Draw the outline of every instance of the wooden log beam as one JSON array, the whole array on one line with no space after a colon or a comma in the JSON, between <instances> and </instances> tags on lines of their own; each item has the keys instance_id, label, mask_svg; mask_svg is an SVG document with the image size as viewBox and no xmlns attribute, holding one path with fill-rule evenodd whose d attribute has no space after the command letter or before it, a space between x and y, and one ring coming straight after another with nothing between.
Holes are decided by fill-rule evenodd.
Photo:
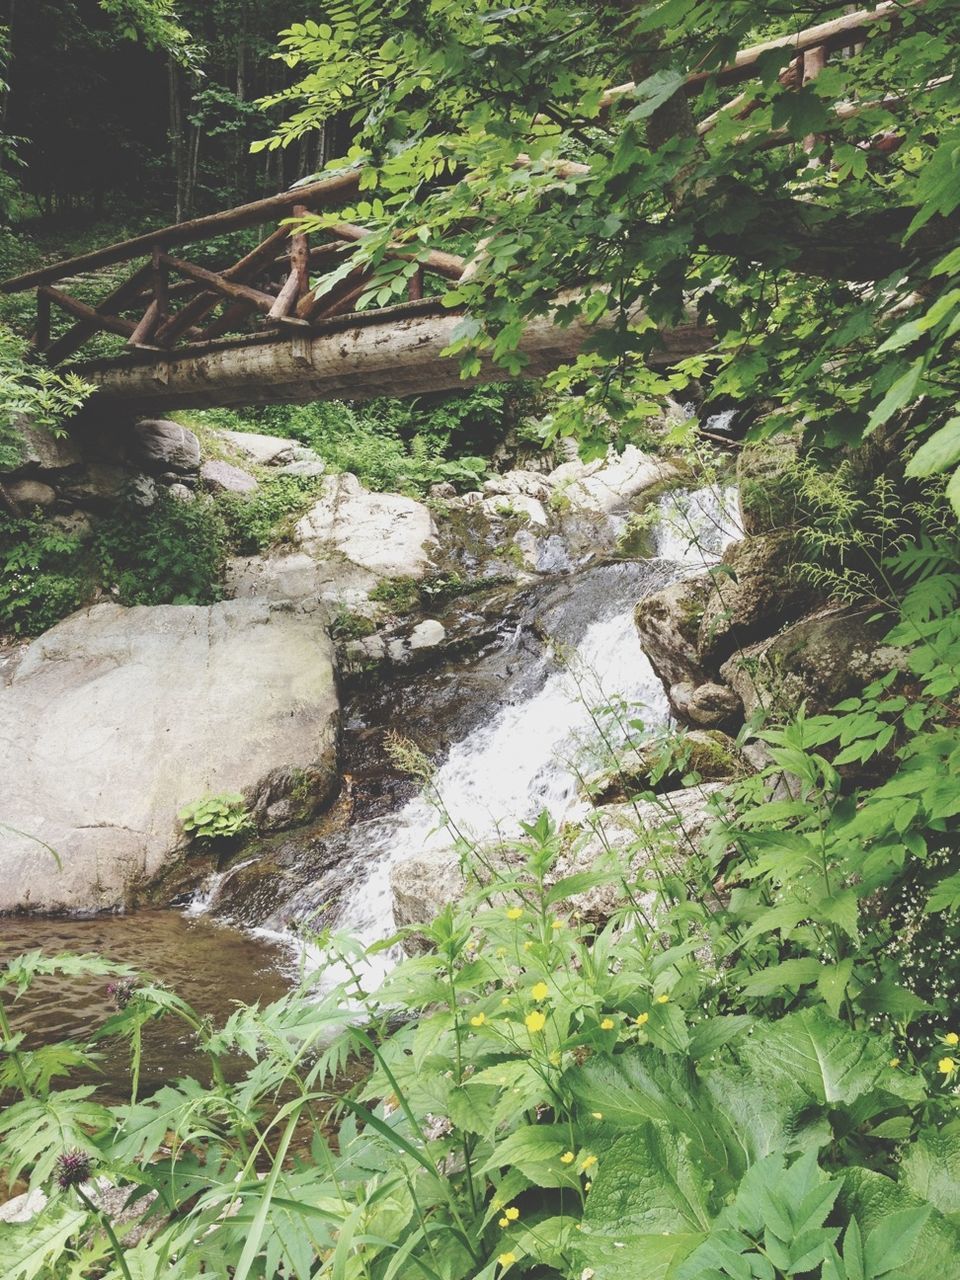
<instances>
[{"instance_id":1,"label":"wooden log beam","mask_svg":"<svg viewBox=\"0 0 960 1280\"><path fill-rule=\"evenodd\" d=\"M282 337L265 334L175 350L159 360L138 352L78 366L76 371L99 387L94 403L118 405L125 411L154 413L171 409L218 405L299 402L328 398L368 399L379 395L404 396L461 388L473 382L507 380L511 375L485 355L477 379L461 381L458 361L441 357L463 315L424 301L328 322L296 344ZM547 316L528 321L519 348L530 359L520 376L539 377L575 357L594 330L586 325L555 326ZM662 334L662 349L651 354L650 363L665 366L710 347L711 332L689 324Z\"/></svg>"},{"instance_id":2,"label":"wooden log beam","mask_svg":"<svg viewBox=\"0 0 960 1280\"><path fill-rule=\"evenodd\" d=\"M162 259L170 270L207 286L210 290L234 301L243 300L248 302L268 315L276 300L271 295L243 284L228 279L223 275L180 259L163 254Z\"/></svg>"},{"instance_id":3,"label":"wooden log beam","mask_svg":"<svg viewBox=\"0 0 960 1280\"><path fill-rule=\"evenodd\" d=\"M406 260L420 260L425 269L455 282L459 281L467 260L460 256L437 250L432 250L422 258L415 254L403 251L398 243L396 252L391 245L390 256ZM326 228L327 232L345 241L356 242L365 238L371 234L370 230L359 225L347 223L338 223Z\"/></svg>"},{"instance_id":4,"label":"wooden log beam","mask_svg":"<svg viewBox=\"0 0 960 1280\"><path fill-rule=\"evenodd\" d=\"M42 352L49 346L50 338L51 304L50 299L38 288L36 300L37 318L36 327L31 339L31 346L34 351Z\"/></svg>"},{"instance_id":5,"label":"wooden log beam","mask_svg":"<svg viewBox=\"0 0 960 1280\"><path fill-rule=\"evenodd\" d=\"M204 342L220 338L238 328L256 310L250 302L240 301L231 304L225 308L222 314L200 333L198 341Z\"/></svg>"},{"instance_id":6,"label":"wooden log beam","mask_svg":"<svg viewBox=\"0 0 960 1280\"><path fill-rule=\"evenodd\" d=\"M230 231L263 224L282 217L299 203L312 207L334 206L349 200L358 190L362 170L357 168L328 176L303 187L217 213L166 227L40 268L0 283L0 292L15 292L80 272L102 267L150 253L155 243L165 248L190 243Z\"/></svg>"},{"instance_id":7,"label":"wooden log beam","mask_svg":"<svg viewBox=\"0 0 960 1280\"><path fill-rule=\"evenodd\" d=\"M927 0L886 0L874 8L859 10L799 32L775 38L741 50L731 62L711 70L693 71L687 76L686 87L689 94L699 94L710 80L720 84L734 84L750 78L763 54L779 49L793 49L800 53L821 45L830 51L859 42L880 22L896 19L905 12L923 7ZM598 110L602 114L622 98L629 97L637 86L633 80L607 89L601 97Z\"/></svg>"},{"instance_id":8,"label":"wooden log beam","mask_svg":"<svg viewBox=\"0 0 960 1280\"><path fill-rule=\"evenodd\" d=\"M145 264L102 299L95 307L96 312L113 313L121 311L140 293L144 282L152 274L152 264ZM81 320L52 343L44 352L47 362L52 366L69 357L100 328L97 324Z\"/></svg>"},{"instance_id":9,"label":"wooden log beam","mask_svg":"<svg viewBox=\"0 0 960 1280\"><path fill-rule=\"evenodd\" d=\"M159 328L156 341L162 345L171 345L184 333L204 318L222 302L222 295L215 291L203 291ZM286 240L288 234L284 226L276 230L252 250L222 273L225 279L241 283L247 282L272 261L277 246Z\"/></svg>"},{"instance_id":10,"label":"wooden log beam","mask_svg":"<svg viewBox=\"0 0 960 1280\"><path fill-rule=\"evenodd\" d=\"M95 329L101 329L127 337L133 334L135 327L134 323L122 317L105 313L59 290L49 286L42 286L39 292L54 305L82 320Z\"/></svg>"}]
</instances>

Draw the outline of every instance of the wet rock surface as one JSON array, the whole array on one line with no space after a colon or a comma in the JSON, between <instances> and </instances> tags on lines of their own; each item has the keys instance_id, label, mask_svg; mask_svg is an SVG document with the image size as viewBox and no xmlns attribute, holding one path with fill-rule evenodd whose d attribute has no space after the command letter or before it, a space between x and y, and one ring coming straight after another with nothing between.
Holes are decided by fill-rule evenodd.
<instances>
[{"instance_id":1,"label":"wet rock surface","mask_svg":"<svg viewBox=\"0 0 960 1280\"><path fill-rule=\"evenodd\" d=\"M336 790L339 707L331 642L321 620L256 601L232 601L212 606L123 607L105 603L73 615L22 650L3 669L0 702L0 768L6 781L0 809L0 910L101 910L122 906L166 865L182 844L177 810L204 795L240 791L265 828L308 816Z\"/></svg>"}]
</instances>

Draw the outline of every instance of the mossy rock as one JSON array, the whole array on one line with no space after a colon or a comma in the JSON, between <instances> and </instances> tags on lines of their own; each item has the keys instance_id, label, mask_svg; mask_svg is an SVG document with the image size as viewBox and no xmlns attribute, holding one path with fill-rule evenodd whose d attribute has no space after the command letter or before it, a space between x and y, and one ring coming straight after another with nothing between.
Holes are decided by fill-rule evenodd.
<instances>
[{"instance_id":1,"label":"mossy rock","mask_svg":"<svg viewBox=\"0 0 960 1280\"><path fill-rule=\"evenodd\" d=\"M600 771L586 780L585 789L592 803L597 806L626 801L639 794L648 793L656 794L675 789L692 775L703 781L728 780L742 772L742 761L734 740L720 730L693 730L669 740L649 742L621 755L615 766Z\"/></svg>"},{"instance_id":2,"label":"mossy rock","mask_svg":"<svg viewBox=\"0 0 960 1280\"><path fill-rule=\"evenodd\" d=\"M740 453L737 464L737 478L741 523L746 534L755 535L793 527L800 518L798 459L800 455L800 429L764 440L746 443Z\"/></svg>"}]
</instances>

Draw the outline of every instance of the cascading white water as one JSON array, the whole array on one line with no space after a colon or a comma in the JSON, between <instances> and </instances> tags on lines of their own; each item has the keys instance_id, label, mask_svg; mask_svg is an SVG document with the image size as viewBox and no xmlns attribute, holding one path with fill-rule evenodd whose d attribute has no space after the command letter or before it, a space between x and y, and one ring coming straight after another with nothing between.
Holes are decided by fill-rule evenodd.
<instances>
[{"instance_id":1,"label":"cascading white water","mask_svg":"<svg viewBox=\"0 0 960 1280\"><path fill-rule=\"evenodd\" d=\"M664 692L639 644L632 613L637 599L716 559L737 531L733 489L707 489L688 494L674 493L662 498L654 538L659 557L645 565L610 566L601 591L580 589L575 577L564 610L579 623L559 662L545 654L548 673L535 690L496 708L487 720L454 745L432 781L454 828L473 842L517 834L519 822L547 809L559 821L587 807L580 795L579 777L602 757L593 710L614 700L629 707L628 716L654 728L668 720L669 710ZM394 927L389 873L394 863L452 845L453 837L425 792L391 815L356 823L337 843L337 880L350 886L342 895L336 928L367 945L389 936ZM323 880L296 895L261 932L290 938L290 923L308 920L328 903L332 890ZM346 976L325 951L298 943L301 960L326 986ZM398 958L384 952L364 964L365 982L375 985Z\"/></svg>"}]
</instances>

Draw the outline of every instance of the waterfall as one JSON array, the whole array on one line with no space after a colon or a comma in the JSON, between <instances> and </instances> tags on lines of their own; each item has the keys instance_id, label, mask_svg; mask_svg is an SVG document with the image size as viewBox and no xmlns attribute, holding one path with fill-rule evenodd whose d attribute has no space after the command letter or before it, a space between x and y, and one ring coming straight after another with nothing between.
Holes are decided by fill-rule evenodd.
<instances>
[{"instance_id":1,"label":"waterfall","mask_svg":"<svg viewBox=\"0 0 960 1280\"><path fill-rule=\"evenodd\" d=\"M587 808L580 794L580 776L601 762L602 747L593 710L615 701L651 730L666 723L669 711L664 691L640 646L632 616L636 600L715 560L737 530L733 516L735 491L727 488L668 494L660 500L655 531L656 559L604 566L570 578L564 598L547 613L544 624L557 646L544 645L539 671L514 684L512 695L453 746L433 777L433 784L455 829L476 843L518 834L518 823L548 809L556 820L572 819ZM291 939L293 928L322 913L333 898L340 897L334 927L368 945L389 936L394 929L389 872L398 861L452 846L453 838L425 792L391 814L359 822L337 837L331 871L282 902L259 931L266 936ZM306 968L325 970L317 979L325 985L344 976L323 950L297 940L296 947ZM365 963L366 981L373 984L395 964L397 956L384 951ZM208 909L217 895L207 887L199 909Z\"/></svg>"}]
</instances>

